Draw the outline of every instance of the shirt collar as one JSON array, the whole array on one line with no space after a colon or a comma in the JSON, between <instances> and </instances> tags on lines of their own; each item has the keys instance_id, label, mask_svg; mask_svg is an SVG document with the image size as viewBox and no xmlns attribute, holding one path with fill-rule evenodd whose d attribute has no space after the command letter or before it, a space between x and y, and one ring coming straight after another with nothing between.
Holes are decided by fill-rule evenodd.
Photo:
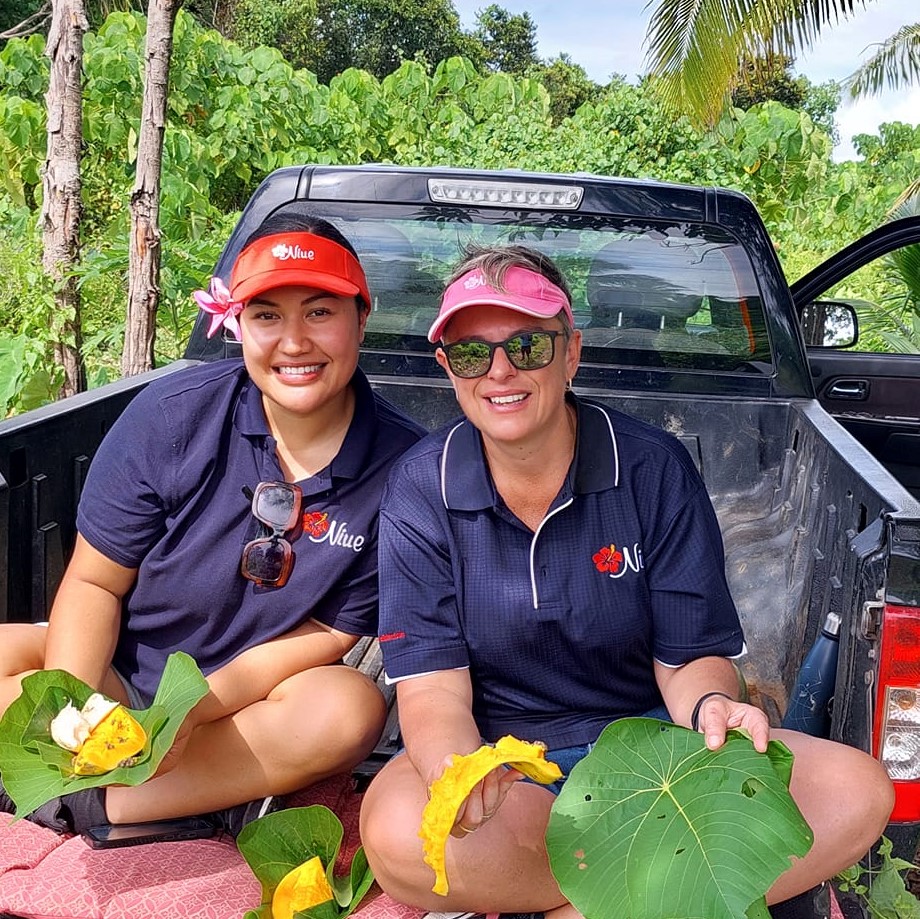
<instances>
[{"instance_id":1,"label":"shirt collar","mask_svg":"<svg viewBox=\"0 0 920 919\"><path fill-rule=\"evenodd\" d=\"M598 492L619 486L620 473L618 444L610 415L603 407L593 402L580 400L570 394L576 406L578 422L574 466L573 493L580 494Z\"/></svg>"},{"instance_id":2,"label":"shirt collar","mask_svg":"<svg viewBox=\"0 0 920 919\"><path fill-rule=\"evenodd\" d=\"M463 420L452 428L447 435L441 459L441 486L443 502L448 509L463 511L475 511L497 506L497 497L487 465L479 432L469 421ZM617 442L610 416L600 405L583 401L570 392L566 398L575 406L577 414L577 437L574 461L569 476L573 493L578 494L597 492L619 486L619 459Z\"/></svg>"},{"instance_id":3,"label":"shirt collar","mask_svg":"<svg viewBox=\"0 0 920 919\"><path fill-rule=\"evenodd\" d=\"M266 436L270 434L262 403L261 392L248 375L244 373L245 377L234 414L234 423L240 433L246 436Z\"/></svg>"},{"instance_id":4,"label":"shirt collar","mask_svg":"<svg viewBox=\"0 0 920 919\"><path fill-rule=\"evenodd\" d=\"M377 436L377 419L376 402L373 391L367 378L361 368L356 368L350 382L355 398L354 413L344 440L330 467L332 476L355 479L362 474L368 463Z\"/></svg>"},{"instance_id":5,"label":"shirt collar","mask_svg":"<svg viewBox=\"0 0 920 919\"><path fill-rule=\"evenodd\" d=\"M376 437L377 427L376 401L369 382L361 369L357 367L350 382L355 398L354 414L342 445L330 465L329 470L333 477L357 478L365 467ZM243 436L271 436L262 402L261 392L247 375L234 414L234 424Z\"/></svg>"}]
</instances>

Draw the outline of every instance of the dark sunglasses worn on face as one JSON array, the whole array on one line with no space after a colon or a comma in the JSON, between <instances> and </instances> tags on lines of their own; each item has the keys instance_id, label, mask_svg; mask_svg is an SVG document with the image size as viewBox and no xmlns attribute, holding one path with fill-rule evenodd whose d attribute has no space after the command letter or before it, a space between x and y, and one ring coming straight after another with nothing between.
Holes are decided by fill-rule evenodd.
<instances>
[{"instance_id":1,"label":"dark sunglasses worn on face","mask_svg":"<svg viewBox=\"0 0 920 919\"><path fill-rule=\"evenodd\" d=\"M271 530L271 535L253 539L244 546L241 563L241 574L261 587L283 587L292 572L294 559L292 545L284 536L298 525L302 500L302 491L297 485L280 482L260 482L253 494L251 506L253 515L263 524Z\"/></svg>"},{"instance_id":2,"label":"dark sunglasses worn on face","mask_svg":"<svg viewBox=\"0 0 920 919\"><path fill-rule=\"evenodd\" d=\"M503 341L494 342L472 339L461 340L442 347L451 370L457 377L469 379L482 376L489 372L497 349L501 348L515 368L521 370L536 370L548 366L554 359L556 338L563 332L542 330L529 332L520 332Z\"/></svg>"}]
</instances>

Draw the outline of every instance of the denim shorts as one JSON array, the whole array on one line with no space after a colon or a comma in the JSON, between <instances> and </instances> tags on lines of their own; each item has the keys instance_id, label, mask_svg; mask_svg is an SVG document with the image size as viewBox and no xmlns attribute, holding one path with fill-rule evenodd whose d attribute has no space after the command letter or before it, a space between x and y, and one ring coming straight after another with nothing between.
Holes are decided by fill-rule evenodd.
<instances>
[{"instance_id":1,"label":"denim shorts","mask_svg":"<svg viewBox=\"0 0 920 919\"><path fill-rule=\"evenodd\" d=\"M593 749L595 743L590 743L547 751L545 758L549 761L557 764L564 776L555 782L542 786L555 795L559 794L568 776L575 765ZM673 721L665 706L661 705L645 713L642 717L654 718L665 721ZM532 780L525 777L523 781L532 782Z\"/></svg>"},{"instance_id":2,"label":"denim shorts","mask_svg":"<svg viewBox=\"0 0 920 919\"><path fill-rule=\"evenodd\" d=\"M567 777L576 764L594 748L594 742L585 744L550 750L546 752L545 759L558 765L563 775L561 779L549 784L539 783L525 776L521 781L539 785L555 795L560 793ZM661 705L645 713L641 717L654 718L669 722L673 721L665 706ZM405 746L400 743L394 757L405 754Z\"/></svg>"},{"instance_id":3,"label":"denim shorts","mask_svg":"<svg viewBox=\"0 0 920 919\"><path fill-rule=\"evenodd\" d=\"M121 682L128 700L128 708L134 710L143 710L149 707L150 704L146 700L127 678L112 666L112 669Z\"/></svg>"}]
</instances>

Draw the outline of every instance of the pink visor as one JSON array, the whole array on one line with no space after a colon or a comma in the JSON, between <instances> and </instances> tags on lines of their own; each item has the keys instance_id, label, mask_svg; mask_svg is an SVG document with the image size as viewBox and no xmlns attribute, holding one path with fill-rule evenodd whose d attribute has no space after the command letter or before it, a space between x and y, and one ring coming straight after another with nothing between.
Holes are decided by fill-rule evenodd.
<instances>
[{"instance_id":1,"label":"pink visor","mask_svg":"<svg viewBox=\"0 0 920 919\"><path fill-rule=\"evenodd\" d=\"M540 273L521 267L515 266L508 269L503 280L504 290L500 290L487 283L481 272L477 269L463 275L447 287L442 297L439 313L428 333L428 340L433 343L440 341L445 327L452 317L465 308L472 306L489 305L507 308L528 316L540 318L552 318L563 312L571 325L575 325L570 303L564 292Z\"/></svg>"}]
</instances>

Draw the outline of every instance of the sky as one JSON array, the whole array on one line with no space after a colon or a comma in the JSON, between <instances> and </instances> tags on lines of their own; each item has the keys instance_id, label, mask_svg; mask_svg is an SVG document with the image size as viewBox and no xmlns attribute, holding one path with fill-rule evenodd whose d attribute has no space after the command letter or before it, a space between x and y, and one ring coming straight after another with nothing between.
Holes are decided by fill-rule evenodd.
<instances>
[{"instance_id":1,"label":"sky","mask_svg":"<svg viewBox=\"0 0 920 919\"><path fill-rule=\"evenodd\" d=\"M644 39L650 17L649 0L496 0L501 6L513 13L529 12L537 28L538 54L543 58L554 57L563 51L584 68L591 79L603 85L615 72L632 81L644 70L645 52ZM793 72L807 77L815 84L845 79L874 52L870 46L891 36L903 25L920 21L920 4L915 0L876 0L850 18L826 30L811 51L800 53ZM837 161L857 158L850 139L858 133L876 134L880 123L898 121L914 125L920 124L920 85L909 90L891 91L857 102L842 101L836 115L841 139L833 155ZM452 0L465 28L474 28L477 11L486 8L492 0Z\"/></svg>"}]
</instances>

